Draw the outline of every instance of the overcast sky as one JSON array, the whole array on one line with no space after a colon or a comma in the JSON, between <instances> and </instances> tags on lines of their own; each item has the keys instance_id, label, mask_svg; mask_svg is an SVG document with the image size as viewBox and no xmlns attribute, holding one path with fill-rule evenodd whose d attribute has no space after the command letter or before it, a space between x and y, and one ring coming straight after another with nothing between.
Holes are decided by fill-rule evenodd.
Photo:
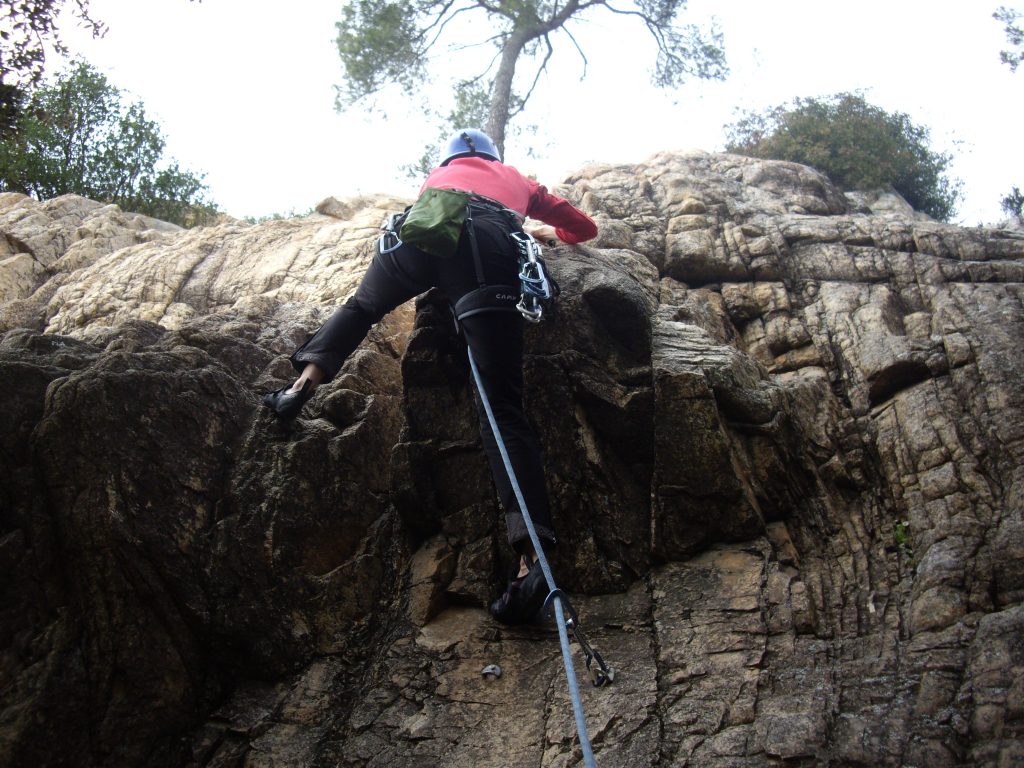
<instances>
[{"instance_id":1,"label":"overcast sky","mask_svg":"<svg viewBox=\"0 0 1024 768\"><path fill-rule=\"evenodd\" d=\"M966 225L1002 220L999 201L1015 185L1024 188L1024 158L1020 138L1024 124L1024 67L1013 75L997 56L1006 43L1002 26L990 16L1000 4L1024 10L1021 0L690 0L687 21L718 17L732 74L724 83L695 81L668 93L648 85L654 51L641 25L597 9L572 29L588 58L586 77L581 83L582 61L564 35L553 38L561 45L531 103L525 120L539 129L508 142L506 161L552 185L588 162L639 162L660 150L693 148L715 151L724 147L724 124L734 121L737 109L761 109L797 98L857 90L883 109L907 112L915 122L931 129L933 147L957 155L951 173L964 181L965 199L956 218ZM324 197L376 192L412 195L418 185L402 175L399 165L415 160L436 129L397 97L387 100L388 117L357 110L338 115L334 107L334 88L343 78L334 40L343 0L202 0L91 0L90 9L110 29L104 38L94 41L65 21L65 41L118 86L143 102L168 136L167 152L188 168L205 172L211 196L224 211L239 217L308 210ZM443 52L438 61L450 68L456 57Z\"/></svg>"}]
</instances>

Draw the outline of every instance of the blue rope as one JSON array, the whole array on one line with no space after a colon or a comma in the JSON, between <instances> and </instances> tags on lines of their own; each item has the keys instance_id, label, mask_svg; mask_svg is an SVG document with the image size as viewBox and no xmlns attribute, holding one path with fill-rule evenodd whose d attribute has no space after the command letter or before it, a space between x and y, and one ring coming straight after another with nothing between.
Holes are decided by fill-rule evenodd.
<instances>
[{"instance_id":1,"label":"blue rope","mask_svg":"<svg viewBox=\"0 0 1024 768\"><path fill-rule=\"evenodd\" d=\"M588 734L583 707L573 662L562 604L552 573L530 516L507 451L488 399L473 355L467 344L468 357L481 400L507 472L528 532L550 592L553 597L554 612L558 628L562 654L570 692L578 734L586 768L597 768Z\"/></svg>"}]
</instances>

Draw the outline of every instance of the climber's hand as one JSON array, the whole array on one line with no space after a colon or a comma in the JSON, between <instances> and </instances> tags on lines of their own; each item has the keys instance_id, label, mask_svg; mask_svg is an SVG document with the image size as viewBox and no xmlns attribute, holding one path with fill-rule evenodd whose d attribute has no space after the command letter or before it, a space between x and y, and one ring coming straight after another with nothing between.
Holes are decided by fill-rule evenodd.
<instances>
[{"instance_id":1,"label":"climber's hand","mask_svg":"<svg viewBox=\"0 0 1024 768\"><path fill-rule=\"evenodd\" d=\"M523 226L524 231L532 236L537 241L549 246L553 246L558 244L558 239L556 233L555 228L549 225L540 223L528 223Z\"/></svg>"}]
</instances>

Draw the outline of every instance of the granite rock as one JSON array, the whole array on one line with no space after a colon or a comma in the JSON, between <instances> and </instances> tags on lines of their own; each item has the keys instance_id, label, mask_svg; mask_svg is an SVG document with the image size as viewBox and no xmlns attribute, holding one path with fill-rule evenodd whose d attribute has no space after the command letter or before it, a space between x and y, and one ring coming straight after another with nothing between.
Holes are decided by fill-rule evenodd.
<instances>
[{"instance_id":1,"label":"granite rock","mask_svg":"<svg viewBox=\"0 0 1024 768\"><path fill-rule=\"evenodd\" d=\"M813 168L736 156L693 152L658 154L640 165L589 165L555 189L595 216L602 233L590 244L547 249L548 264L564 295L549 321L526 330L526 401L544 450L558 540L557 572L594 644L617 671L611 687L591 688L579 654L575 659L597 761L607 766L1014 765L1024 757L1024 393L1024 235L1012 229L963 228L935 222L878 193L844 195ZM0 443L0 763L15 766L567 766L582 764L553 626L506 629L485 613L514 563L480 446L468 366L443 296L432 290L384 320L293 425L280 425L259 408L258 393L290 380L287 355L352 291L373 253L376 226L406 202L384 198L327 199L308 217L253 225L231 222L181 232L80 198L38 202L0 195L0 368L8 385Z\"/></svg>"}]
</instances>

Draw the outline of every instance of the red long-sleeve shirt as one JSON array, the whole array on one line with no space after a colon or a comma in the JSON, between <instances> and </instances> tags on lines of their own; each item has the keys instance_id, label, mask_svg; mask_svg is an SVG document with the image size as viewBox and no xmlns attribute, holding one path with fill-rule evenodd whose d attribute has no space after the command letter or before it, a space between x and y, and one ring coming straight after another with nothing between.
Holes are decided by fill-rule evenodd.
<instances>
[{"instance_id":1,"label":"red long-sleeve shirt","mask_svg":"<svg viewBox=\"0 0 1024 768\"><path fill-rule=\"evenodd\" d=\"M452 160L448 165L437 168L430 173L421 189L456 189L473 193L495 200L525 216L538 219L554 227L558 238L565 243L573 244L592 239L597 235L597 225L591 218L564 199L552 194L542 185L518 172L515 168L496 161L471 156Z\"/></svg>"}]
</instances>

